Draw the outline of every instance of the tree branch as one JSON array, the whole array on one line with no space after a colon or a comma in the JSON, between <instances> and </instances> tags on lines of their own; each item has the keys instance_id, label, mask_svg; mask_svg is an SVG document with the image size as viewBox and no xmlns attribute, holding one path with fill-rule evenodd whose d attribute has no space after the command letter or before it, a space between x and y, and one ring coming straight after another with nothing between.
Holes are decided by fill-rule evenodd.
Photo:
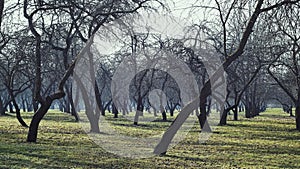
<instances>
[{"instance_id":1,"label":"tree branch","mask_svg":"<svg viewBox=\"0 0 300 169\"><path fill-rule=\"evenodd\" d=\"M295 1L291 0L285 0L279 3L277 3L271 6L261 9L261 12L267 12L273 9L280 7L284 5L291 4L295 4L299 2L300 2L300 0L293 0Z\"/></svg>"}]
</instances>

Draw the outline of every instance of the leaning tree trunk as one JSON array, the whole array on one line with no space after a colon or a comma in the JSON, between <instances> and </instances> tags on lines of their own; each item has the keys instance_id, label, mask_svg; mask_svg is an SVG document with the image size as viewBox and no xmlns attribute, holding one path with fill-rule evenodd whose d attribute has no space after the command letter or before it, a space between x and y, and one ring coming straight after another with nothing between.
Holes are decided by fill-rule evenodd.
<instances>
[{"instance_id":1,"label":"leaning tree trunk","mask_svg":"<svg viewBox=\"0 0 300 169\"><path fill-rule=\"evenodd\" d=\"M220 117L220 121L219 125L222 126L227 125L227 117L230 110L223 108L224 109L223 113L221 113Z\"/></svg>"},{"instance_id":2,"label":"leaning tree trunk","mask_svg":"<svg viewBox=\"0 0 300 169\"><path fill-rule=\"evenodd\" d=\"M20 109L15 100L13 98L13 104L15 108L16 114L17 119L22 126L24 127L28 127L28 126L25 122L21 116Z\"/></svg>"},{"instance_id":3,"label":"leaning tree trunk","mask_svg":"<svg viewBox=\"0 0 300 169\"><path fill-rule=\"evenodd\" d=\"M210 132L212 131L208 123L207 116L208 116L208 112L206 106L208 100L207 100L208 98L211 94L211 83L209 80L204 86L201 91L200 96L200 101L199 99L200 105L200 116L199 114L198 119L200 126L202 132ZM222 111L221 112L222 114Z\"/></svg>"},{"instance_id":4,"label":"leaning tree trunk","mask_svg":"<svg viewBox=\"0 0 300 169\"><path fill-rule=\"evenodd\" d=\"M54 94L47 96L44 100L39 94L39 100L41 104L41 105L37 110L32 118L29 128L28 134L27 137L27 142L36 142L37 139L38 129L40 123L43 118L48 111L53 101L59 99L63 98L65 95L64 91L63 90L65 84L67 80L70 76L75 66L76 60L79 58L76 58L67 71L59 83L58 89Z\"/></svg>"},{"instance_id":5,"label":"leaning tree trunk","mask_svg":"<svg viewBox=\"0 0 300 169\"><path fill-rule=\"evenodd\" d=\"M43 103L42 103L40 108L36 111L33 117L29 127L29 131L27 137L27 142L36 142L37 138L38 130L39 125L41 121L49 109L52 103L52 100L48 100Z\"/></svg>"},{"instance_id":6,"label":"leaning tree trunk","mask_svg":"<svg viewBox=\"0 0 300 169\"><path fill-rule=\"evenodd\" d=\"M15 99L15 96L12 89L8 89L9 94L11 98L11 101L12 105L10 105L11 108L13 104L14 107L16 112L17 121L18 120L20 124L24 127L28 127L28 126L25 122L21 116L20 109Z\"/></svg>"}]
</instances>

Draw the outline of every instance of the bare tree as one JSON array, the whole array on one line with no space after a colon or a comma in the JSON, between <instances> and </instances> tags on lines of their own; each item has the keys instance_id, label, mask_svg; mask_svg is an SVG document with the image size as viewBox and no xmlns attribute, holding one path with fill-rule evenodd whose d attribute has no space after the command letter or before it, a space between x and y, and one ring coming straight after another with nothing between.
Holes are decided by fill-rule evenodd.
<instances>
[{"instance_id":1,"label":"bare tree","mask_svg":"<svg viewBox=\"0 0 300 169\"><path fill-rule=\"evenodd\" d=\"M25 0L23 2L23 9L24 17L27 19L29 28L35 39L35 54L34 58L35 70L34 95L34 99L40 103L40 106L33 117L30 125L27 140L29 142L36 142L39 123L47 112L54 100L59 99L65 96L64 87L68 79L71 75L77 61L79 57L75 58L73 62L68 67L64 74L61 77L57 85L56 91L43 97L41 93L43 84L42 69L42 60L43 56L41 51L43 43L43 34L39 33L41 32L37 23L46 24L42 14L52 15L52 12L67 11L70 21L74 23L75 30L82 41L87 43L86 47L81 52L81 54L85 54L90 51L89 45L92 41L87 40L94 35L100 28L105 23L120 17L126 14L136 13L138 9L148 7L150 0L142 1L105 1L101 2L90 0L92 1L68 1L57 3L54 1L47 2L41 1L38 3ZM78 15L81 20L78 20ZM87 34L83 33L87 31ZM86 28L88 29L81 29Z\"/></svg>"},{"instance_id":2,"label":"bare tree","mask_svg":"<svg viewBox=\"0 0 300 169\"><path fill-rule=\"evenodd\" d=\"M300 10L299 6L294 7L290 6L280 8L282 9L276 13L271 19L273 22L273 26L277 28L279 33L279 36L283 37L284 41L286 44L286 49L283 54L275 55L276 59L270 64L268 71L271 76L286 93L294 103L296 110L295 109L296 121L296 129L300 131L300 69L299 65L300 61L300 37L299 35L300 31L298 26L300 22L299 23L299 19Z\"/></svg>"},{"instance_id":3,"label":"bare tree","mask_svg":"<svg viewBox=\"0 0 300 169\"><path fill-rule=\"evenodd\" d=\"M206 105L207 99L211 94L211 89L214 84L223 74L223 70L228 68L231 64L233 62L240 57L243 53L248 40L252 32L256 22L258 19L260 14L267 12L271 10L276 10L277 8L287 4L294 4L300 1L282 1L270 6L264 7L263 8L264 0L259 0L256 4L242 35L240 42L237 46L236 50L232 54L228 55L227 59L223 63L221 67L217 69L217 70L210 78L205 84L201 90L199 98L193 101L185 107L177 117L168 130L164 134L160 142L157 146L154 151L155 154L165 154L171 141L175 135L177 131L188 117L191 112L197 108L200 100L200 112L201 112L200 116L201 127L204 128L207 124L207 116Z\"/></svg>"}]
</instances>

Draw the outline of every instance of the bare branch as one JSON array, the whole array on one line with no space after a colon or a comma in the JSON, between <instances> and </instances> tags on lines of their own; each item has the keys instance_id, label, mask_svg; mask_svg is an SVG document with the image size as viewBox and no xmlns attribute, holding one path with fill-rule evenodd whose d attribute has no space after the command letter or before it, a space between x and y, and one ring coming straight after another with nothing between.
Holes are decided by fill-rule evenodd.
<instances>
[{"instance_id":1,"label":"bare branch","mask_svg":"<svg viewBox=\"0 0 300 169\"><path fill-rule=\"evenodd\" d=\"M300 0L293 0L295 1L291 0L285 0L279 3L277 3L271 6L261 9L261 12L267 12L274 9L285 5L292 4L298 4L296 3L300 2Z\"/></svg>"}]
</instances>

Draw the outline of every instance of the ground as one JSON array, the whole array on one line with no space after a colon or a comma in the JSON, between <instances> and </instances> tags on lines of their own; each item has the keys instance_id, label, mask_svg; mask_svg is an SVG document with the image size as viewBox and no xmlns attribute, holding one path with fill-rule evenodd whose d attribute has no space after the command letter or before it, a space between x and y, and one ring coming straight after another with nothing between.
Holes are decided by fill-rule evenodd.
<instances>
[{"instance_id":1,"label":"ground","mask_svg":"<svg viewBox=\"0 0 300 169\"><path fill-rule=\"evenodd\" d=\"M0 117L0 168L300 168L300 132L295 131L295 120L284 113L279 109L269 109L264 113L259 116L251 119L245 119L241 117L239 121L232 121L230 116L227 126L221 126L216 129L211 137L205 143L199 144L199 128L197 124L189 133L185 139L174 148L169 151L166 156L155 156L150 158L138 159L123 158L107 152L92 141L89 138L82 129L80 124L74 122L73 118L67 114L52 110L47 115L41 123L37 143L26 143L26 134L28 129L21 127L18 123L15 117L11 116ZM153 129L147 125L139 127L143 134L163 130L171 123L165 122L155 122ZM136 127L124 120L119 120L114 122L117 128L130 135L131 131L136 130ZM27 123L29 123L32 113L22 113ZM113 117L107 119L114 121Z\"/></svg>"}]
</instances>

